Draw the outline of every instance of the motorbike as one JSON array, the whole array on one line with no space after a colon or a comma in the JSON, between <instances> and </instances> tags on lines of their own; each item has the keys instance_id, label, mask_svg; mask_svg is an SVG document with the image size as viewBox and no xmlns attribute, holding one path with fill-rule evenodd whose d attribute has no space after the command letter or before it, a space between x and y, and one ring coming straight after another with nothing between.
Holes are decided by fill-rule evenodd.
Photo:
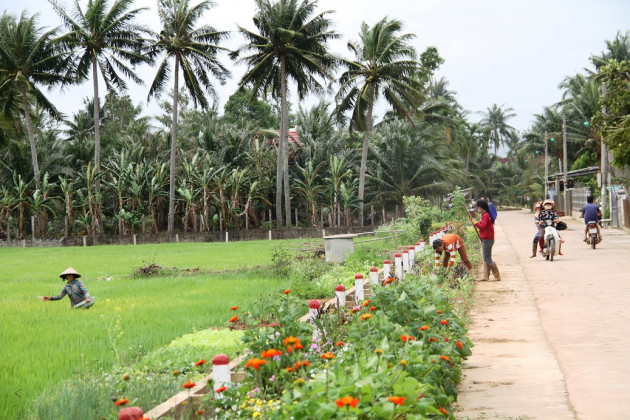
<instances>
[{"instance_id":1,"label":"motorbike","mask_svg":"<svg viewBox=\"0 0 630 420\"><path fill-rule=\"evenodd\" d=\"M598 233L597 222L593 221L589 221L587 225L588 231L587 240L587 244L591 245L592 249L596 249L596 245L601 242L601 239Z\"/></svg>"},{"instance_id":2,"label":"motorbike","mask_svg":"<svg viewBox=\"0 0 630 420\"><path fill-rule=\"evenodd\" d=\"M544 242L543 255L547 260L553 262L554 256L558 253L558 249L560 242L560 238L552 220L545 220L543 224L544 230Z\"/></svg>"}]
</instances>

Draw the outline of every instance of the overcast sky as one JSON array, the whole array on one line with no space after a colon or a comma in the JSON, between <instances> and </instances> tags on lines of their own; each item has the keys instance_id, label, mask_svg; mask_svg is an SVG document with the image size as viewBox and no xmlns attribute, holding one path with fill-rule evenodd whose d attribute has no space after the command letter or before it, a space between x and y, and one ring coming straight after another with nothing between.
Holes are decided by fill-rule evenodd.
<instances>
[{"instance_id":1,"label":"overcast sky","mask_svg":"<svg viewBox=\"0 0 630 420\"><path fill-rule=\"evenodd\" d=\"M513 108L517 116L509 122L522 132L530 127L534 114L540 113L543 108L558 101L561 94L557 86L566 76L573 75L590 66L589 57L605 50L605 41L614 39L617 31L630 31L630 0L350 0L319 0L319 10L334 10L332 17L340 39L331 44L332 52L350 57L346 45L349 40L357 40L361 21L371 25L386 16L404 21L404 31L415 34L414 46L420 53L430 46L435 46L445 61L435 76L447 78L460 104L471 113L470 120L479 120L478 111L484 111L494 103ZM234 31L230 40L225 46L232 49L242 44L243 40L235 31L238 25L253 29L252 17L255 11L255 0L216 0L215 5L207 14L205 22L219 30ZM39 24L50 27L61 24L47 0L2 0L0 8L16 15L26 9L29 14L39 12ZM50 91L49 96L62 112L70 115L82 107L82 98L92 95L91 81L64 92ZM155 100L146 105L148 88L155 74L155 68L145 67L138 70L146 85L138 86L130 82L129 93L135 103L142 102L147 114L159 113ZM235 91L238 81L245 71L244 67L233 65L225 55L225 61L232 70L232 78L224 87L217 84L221 112L228 97ZM141 22L159 31L155 0L136 0L133 7L145 7L149 9L141 15ZM386 111L382 104L375 110L380 116ZM304 105L312 105L317 99L309 98ZM78 0L84 8L88 0Z\"/></svg>"}]
</instances>

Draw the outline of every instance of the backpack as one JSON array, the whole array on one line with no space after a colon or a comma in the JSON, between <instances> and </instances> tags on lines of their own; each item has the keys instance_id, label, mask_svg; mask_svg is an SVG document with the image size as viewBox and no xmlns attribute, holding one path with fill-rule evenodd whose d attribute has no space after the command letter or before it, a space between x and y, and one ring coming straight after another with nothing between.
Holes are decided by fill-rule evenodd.
<instances>
[{"instance_id":1,"label":"backpack","mask_svg":"<svg viewBox=\"0 0 630 420\"><path fill-rule=\"evenodd\" d=\"M492 204L493 203L488 203L489 211L492 222L494 225L498 214L496 209L495 208Z\"/></svg>"}]
</instances>

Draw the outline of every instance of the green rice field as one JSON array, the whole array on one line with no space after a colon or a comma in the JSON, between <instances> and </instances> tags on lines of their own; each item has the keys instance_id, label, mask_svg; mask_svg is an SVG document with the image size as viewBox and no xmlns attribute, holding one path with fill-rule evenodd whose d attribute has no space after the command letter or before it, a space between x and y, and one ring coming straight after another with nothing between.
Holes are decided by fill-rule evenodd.
<instances>
[{"instance_id":1,"label":"green rice field","mask_svg":"<svg viewBox=\"0 0 630 420\"><path fill-rule=\"evenodd\" d=\"M288 280L274 277L269 270L260 269L246 270L270 264L273 249L281 243L290 247L305 241L261 241L222 243L190 243L62 248L1 248L0 256L0 419L23 418L31 401L46 389L69 378L130 362L184 334L213 326L225 326L230 316L230 307L235 304L247 311L260 296L286 288ZM82 274L82 279L91 295L96 297L96 303L90 310L71 310L68 297L60 301L43 302L36 299L38 295L53 296L60 292L64 282L57 276L68 267L72 267ZM133 275L135 269L152 263L171 269L157 276L145 277Z\"/></svg>"}]
</instances>

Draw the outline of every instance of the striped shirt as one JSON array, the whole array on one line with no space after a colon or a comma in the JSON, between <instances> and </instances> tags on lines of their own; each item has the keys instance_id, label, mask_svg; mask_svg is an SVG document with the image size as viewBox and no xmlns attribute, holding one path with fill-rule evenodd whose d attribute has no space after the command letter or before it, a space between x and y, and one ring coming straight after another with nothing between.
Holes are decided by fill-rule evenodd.
<instances>
[{"instance_id":1,"label":"striped shirt","mask_svg":"<svg viewBox=\"0 0 630 420\"><path fill-rule=\"evenodd\" d=\"M452 267L455 262L456 254L458 249L463 246L463 242L459 236L455 234L445 234L441 239L444 245L445 249L444 251L450 253L450 260L447 267ZM440 256L441 254L436 251L435 254L435 261L436 267L440 266Z\"/></svg>"},{"instance_id":2,"label":"striped shirt","mask_svg":"<svg viewBox=\"0 0 630 420\"><path fill-rule=\"evenodd\" d=\"M79 279L75 279L70 282L65 284L60 294L56 296L50 298L50 300L58 300L62 299L67 294L73 307L85 299L90 297L87 289L83 283Z\"/></svg>"}]
</instances>

